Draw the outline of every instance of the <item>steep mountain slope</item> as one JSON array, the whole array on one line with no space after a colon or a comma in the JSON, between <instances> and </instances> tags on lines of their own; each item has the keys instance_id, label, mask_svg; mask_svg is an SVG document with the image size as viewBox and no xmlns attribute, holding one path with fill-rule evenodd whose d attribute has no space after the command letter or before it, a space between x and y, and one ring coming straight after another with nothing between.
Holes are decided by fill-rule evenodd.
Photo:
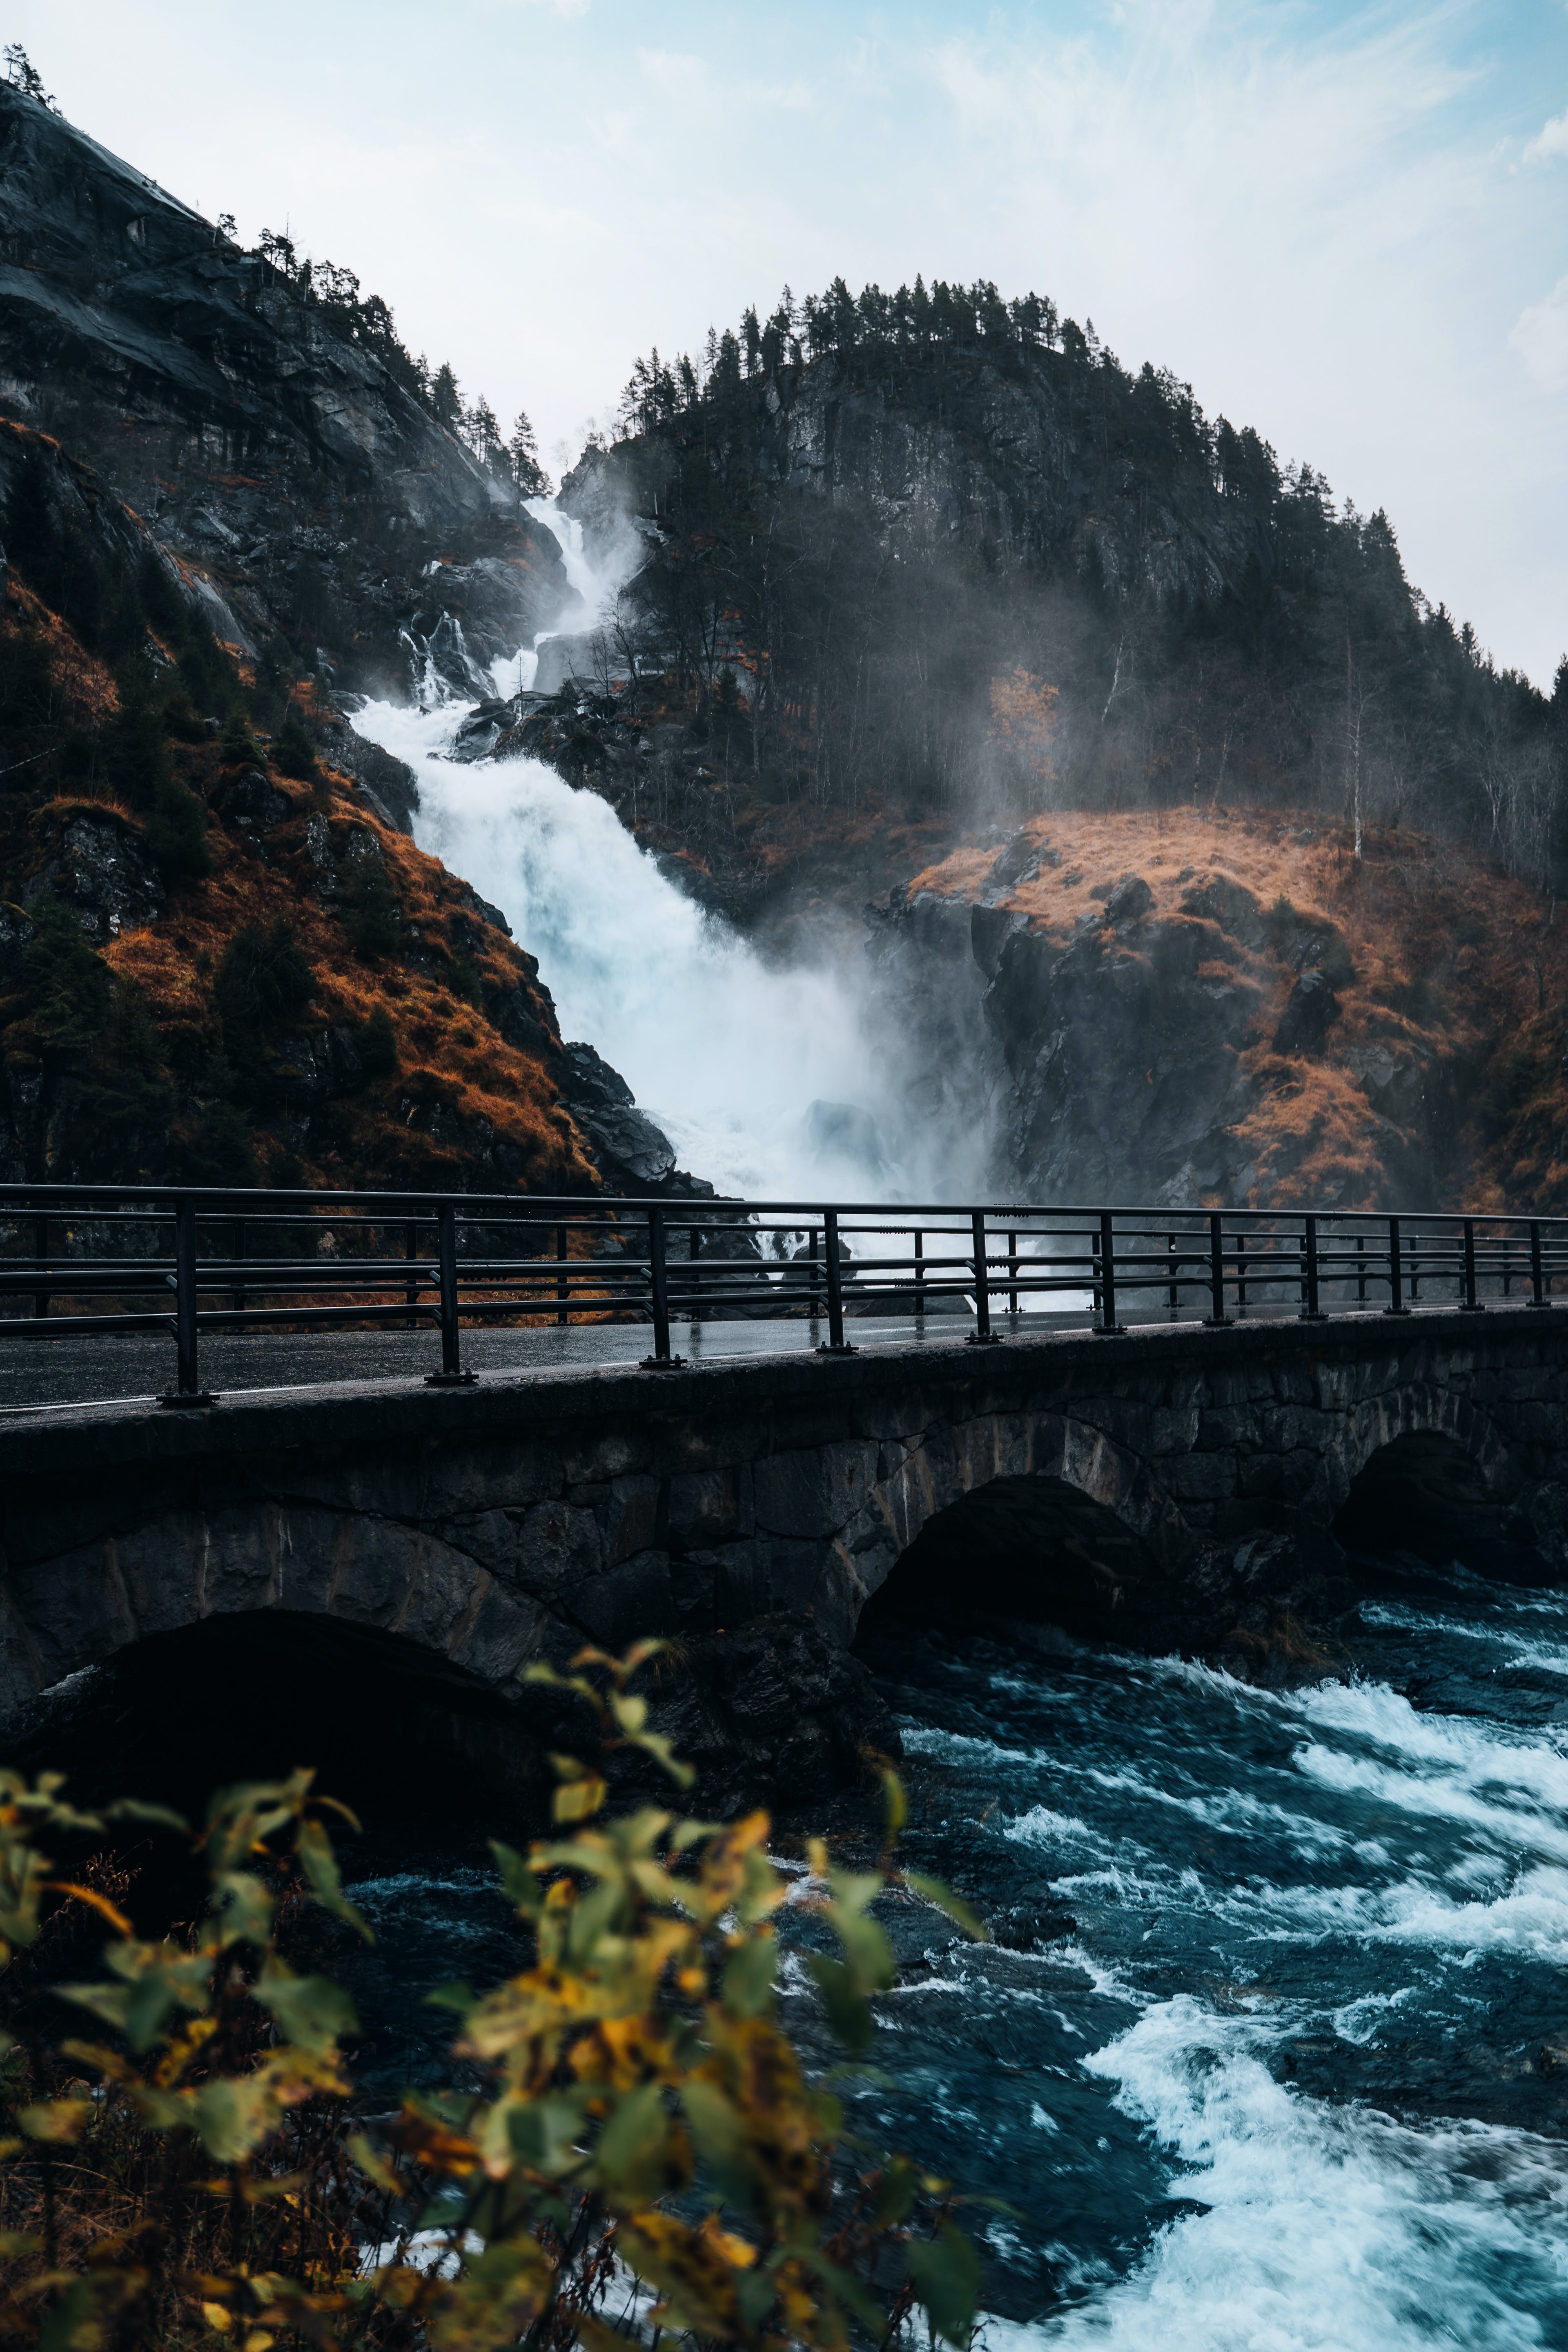
<instances>
[{"instance_id":1,"label":"steep mountain slope","mask_svg":"<svg viewBox=\"0 0 1568 2352\"><path fill-rule=\"evenodd\" d=\"M138 512L201 585L218 635L251 656L280 638L305 667L329 667L346 687L408 680L429 659L460 691L489 691L487 662L531 635L563 602L567 587L555 541L524 512L512 482L434 419L411 389L412 368L383 304L361 301L350 273L296 264L284 240L252 254L31 97L0 83L0 407L52 436Z\"/></svg>"},{"instance_id":2,"label":"steep mountain slope","mask_svg":"<svg viewBox=\"0 0 1568 2352\"><path fill-rule=\"evenodd\" d=\"M368 1182L580 1192L601 1182L592 1145L563 1100L576 1083L537 963L510 940L503 918L405 838L373 790L318 755L309 690L246 678L181 597L149 540L134 570L90 569L78 518L117 513L100 487L23 428L9 427L16 473L55 521L38 572L65 572L120 656L113 672L11 564L0 614L0 1162L5 1178ZM225 715L208 724L193 712L191 688ZM128 558L137 541L135 520L117 510Z\"/></svg>"},{"instance_id":3,"label":"steep mountain slope","mask_svg":"<svg viewBox=\"0 0 1568 2352\"><path fill-rule=\"evenodd\" d=\"M749 370L732 337L705 381L640 364L624 408L628 437L588 453L561 496L591 535L638 517L653 547L601 646L580 649L578 677L596 689L662 679L697 741L723 738L722 767L739 793L716 816L711 793L676 790L662 820L722 862L776 806L1029 813L1042 806L1168 806L1212 801L1316 807L1354 821L1434 825L1500 852L1511 869L1542 884L1563 865L1568 661L1550 700L1516 674L1497 671L1470 632L1406 583L1390 520L1338 508L1310 465L1283 466L1256 433L1206 418L1188 387L1146 365L1137 375L1036 297L1005 307L990 287L924 289L890 297L842 289L747 333Z\"/></svg>"}]
</instances>

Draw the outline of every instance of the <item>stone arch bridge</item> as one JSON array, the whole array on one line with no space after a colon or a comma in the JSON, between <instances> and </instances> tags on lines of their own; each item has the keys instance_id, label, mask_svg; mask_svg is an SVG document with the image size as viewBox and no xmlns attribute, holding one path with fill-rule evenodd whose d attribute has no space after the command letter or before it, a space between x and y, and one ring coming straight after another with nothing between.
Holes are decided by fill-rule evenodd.
<instances>
[{"instance_id":1,"label":"stone arch bridge","mask_svg":"<svg viewBox=\"0 0 1568 2352\"><path fill-rule=\"evenodd\" d=\"M1019 1338L985 1349L948 1340L826 1360L796 1353L678 1370L523 1373L447 1392L404 1381L256 1395L181 1414L126 1404L33 1413L0 1428L0 1731L25 1723L39 1696L154 1635L268 1612L384 1637L469 1688L510 1689L525 1663L589 1638L612 1645L649 1632L700 1635L781 1612L808 1612L830 1642L845 1646L877 1594L957 1622L1039 1621L1110 1638L1202 1647L1257 1638L1260 1608L1304 1607L1347 1572L1338 1542L1389 1541L1548 1582L1568 1559L1568 1311L1520 1308L1273 1322Z\"/></svg>"}]
</instances>

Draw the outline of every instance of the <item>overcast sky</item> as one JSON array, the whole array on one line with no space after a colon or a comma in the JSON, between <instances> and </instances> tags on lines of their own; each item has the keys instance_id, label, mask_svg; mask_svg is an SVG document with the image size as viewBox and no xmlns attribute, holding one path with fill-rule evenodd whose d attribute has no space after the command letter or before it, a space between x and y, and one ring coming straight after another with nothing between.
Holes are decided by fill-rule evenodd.
<instances>
[{"instance_id":1,"label":"overcast sky","mask_svg":"<svg viewBox=\"0 0 1568 2352\"><path fill-rule=\"evenodd\" d=\"M717 5L717 0L7 0L0 12L73 121L208 215L233 211L244 239L287 225L301 250L347 265L392 304L409 347L452 362L467 394L486 394L505 422L526 404L552 469L612 407L637 353L698 347L708 324L831 279L993 278L1006 295L1035 288L1096 329L1127 365L1151 359L1189 380L1207 411L1258 426L1284 459L1307 458L1360 508L1388 509L1415 583L1473 622L1496 657L1547 684L1568 637L1568 13L1565 0L1438 0L1363 8L1323 0L1051 0L1051 5L869 9L852 0Z\"/></svg>"}]
</instances>

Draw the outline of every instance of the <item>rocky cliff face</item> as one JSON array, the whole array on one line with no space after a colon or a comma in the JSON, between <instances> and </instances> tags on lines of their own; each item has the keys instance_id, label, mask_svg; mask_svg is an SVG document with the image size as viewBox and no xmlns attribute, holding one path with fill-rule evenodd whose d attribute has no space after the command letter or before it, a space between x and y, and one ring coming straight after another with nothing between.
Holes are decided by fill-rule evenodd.
<instances>
[{"instance_id":1,"label":"rocky cliff face","mask_svg":"<svg viewBox=\"0 0 1568 2352\"><path fill-rule=\"evenodd\" d=\"M1419 836L1375 835L1359 868L1337 836L1292 821L1207 811L1148 819L1064 814L1032 821L1004 842L956 848L868 908L877 960L897 940L907 990L921 985L962 1028L967 1043L944 1054L979 1073L1001 1062L994 1135L996 1185L1039 1202L1203 1205L1429 1206L1451 1201L1554 1202L1568 1192L1568 1127L1560 1007L1568 986L1568 947L1531 892L1443 844Z\"/></svg>"},{"instance_id":2,"label":"rocky cliff face","mask_svg":"<svg viewBox=\"0 0 1568 2352\"><path fill-rule=\"evenodd\" d=\"M514 490L431 417L372 352L335 331L323 309L258 255L243 252L199 215L35 100L0 85L0 408L51 435L145 519L207 604L218 635L249 655L281 633L313 668L328 666L345 687L383 685L435 671L461 692L491 691L486 663L529 636L566 599L557 543L523 512Z\"/></svg>"}]
</instances>

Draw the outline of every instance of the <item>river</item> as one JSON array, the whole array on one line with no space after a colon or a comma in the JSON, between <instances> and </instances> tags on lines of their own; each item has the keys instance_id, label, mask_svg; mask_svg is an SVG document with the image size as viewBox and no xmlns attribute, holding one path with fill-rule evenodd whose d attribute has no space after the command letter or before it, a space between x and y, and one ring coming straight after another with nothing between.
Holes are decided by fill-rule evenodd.
<instances>
[{"instance_id":1,"label":"river","mask_svg":"<svg viewBox=\"0 0 1568 2352\"><path fill-rule=\"evenodd\" d=\"M1560 1600L1398 1562L1370 1565L1354 1673L1288 1694L1255 1689L1203 1666L1071 1645L1051 1655L929 1634L880 1634L864 1652L900 1716L912 1809L904 1859L946 1876L988 1916L998 1941L958 1944L936 1914L897 1906L890 1915L904 1979L879 2005L878 2081L852 2101L852 2126L1007 2207L967 2217L988 2252L990 2352L1084 2346L1168 2352L1379 2352L1568 2345L1568 2011L1562 1968L1568 1950L1568 1647ZM360 1994L377 2034L371 2079L386 2089L439 2066L439 2030L420 1997L454 1973L478 1983L517 1963L506 1912L477 1854L454 1848L361 1865L352 1895L396 1940ZM785 1980L804 2012L813 1999L797 1965Z\"/></svg>"},{"instance_id":2,"label":"river","mask_svg":"<svg viewBox=\"0 0 1568 2352\"><path fill-rule=\"evenodd\" d=\"M890 1631L867 1637L865 1654L901 1717L913 1804L907 1858L950 1878L995 1923L995 1943L956 1945L933 1913L896 1912L904 1981L881 2004L883 2081L860 2090L856 2124L1009 2208L972 2219L988 2253L987 2340L994 2352L1071 2345L1182 2352L1391 2352L1391 2347L1568 2346L1568 1633L1560 1600L1392 1560L1359 1564L1367 1596L1342 1678L1289 1692L1259 1691L1202 1666L1059 1644L1049 1652ZM565 1034L587 1036L620 1068L697 1172L742 1192L825 1186L800 1138L812 1097L883 1104L860 996L841 971L776 970L686 901L598 801L531 761L460 768L440 755L460 712L367 705L356 723L416 767L423 804L418 837L505 908L558 999ZM457 1841L438 1853L371 1849L353 1893L373 1920L396 1925L395 1962L371 1962L360 1995L373 2029L372 2078L388 2089L440 2063L425 1988L457 1973L477 1982L514 1963L515 1938L480 1858ZM584 611L601 589L553 508Z\"/></svg>"}]
</instances>

